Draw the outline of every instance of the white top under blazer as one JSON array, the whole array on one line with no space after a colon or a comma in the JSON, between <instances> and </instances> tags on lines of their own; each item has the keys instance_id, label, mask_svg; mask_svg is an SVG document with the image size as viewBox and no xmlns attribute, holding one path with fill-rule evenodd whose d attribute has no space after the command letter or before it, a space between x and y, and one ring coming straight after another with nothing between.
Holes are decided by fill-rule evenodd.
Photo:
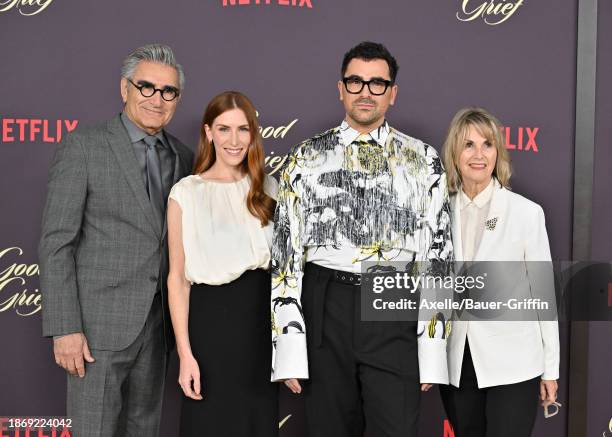
<instances>
[{"instance_id":1,"label":"white top under blazer","mask_svg":"<svg viewBox=\"0 0 612 437\"><path fill-rule=\"evenodd\" d=\"M462 190L457 194L459 201L461 224L462 248L462 261L473 261L475 253L480 243L484 229L484 224L487 219L494 187L494 181L492 178L489 185L471 200Z\"/></svg>"},{"instance_id":2,"label":"white top under blazer","mask_svg":"<svg viewBox=\"0 0 612 437\"><path fill-rule=\"evenodd\" d=\"M557 321L455 321L447 343L449 374L450 384L459 387L465 342L468 339L479 388L517 383L537 377L548 380L556 380L559 376L559 338ZM490 203L485 221L494 220L496 225L491 229L485 229L473 257L473 261L550 261L551 258L543 211L539 205L504 188L495 180L492 187ZM463 254L461 211L461 193L451 196L453 246L457 262L465 260ZM516 287L530 287L525 263L524 274ZM485 227L484 220L479 226Z\"/></svg>"},{"instance_id":3,"label":"white top under blazer","mask_svg":"<svg viewBox=\"0 0 612 437\"><path fill-rule=\"evenodd\" d=\"M246 270L269 269L273 224L270 220L266 226L262 227L260 220L250 213L246 204L246 198L251 185L248 175L236 182L220 182L204 179L198 175L191 175L182 179L173 186L169 196L179 204L182 212L182 239L185 257L185 277L189 282L199 284L218 285L228 283L240 277ZM264 182L264 192L276 200L278 188L278 183L272 176L266 175Z\"/></svg>"}]
</instances>

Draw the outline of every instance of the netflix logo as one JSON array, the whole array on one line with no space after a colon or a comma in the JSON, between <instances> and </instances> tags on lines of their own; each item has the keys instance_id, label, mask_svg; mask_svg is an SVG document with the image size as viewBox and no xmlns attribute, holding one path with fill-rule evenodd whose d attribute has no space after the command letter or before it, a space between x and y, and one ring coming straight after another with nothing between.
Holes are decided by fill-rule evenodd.
<instances>
[{"instance_id":1,"label":"netflix logo","mask_svg":"<svg viewBox=\"0 0 612 437\"><path fill-rule=\"evenodd\" d=\"M312 0L222 0L222 7L235 6L241 6L258 5L263 6L267 5L284 6L313 9Z\"/></svg>"},{"instance_id":2,"label":"netflix logo","mask_svg":"<svg viewBox=\"0 0 612 437\"><path fill-rule=\"evenodd\" d=\"M39 119L17 118L0 118L0 143L21 143L30 142L59 143L66 134L75 130L78 124L78 120L59 120Z\"/></svg>"},{"instance_id":3,"label":"netflix logo","mask_svg":"<svg viewBox=\"0 0 612 437\"><path fill-rule=\"evenodd\" d=\"M448 419L446 419L444 420L443 429L443 436L446 437L455 437L455 434L451 424L450 423Z\"/></svg>"},{"instance_id":4,"label":"netflix logo","mask_svg":"<svg viewBox=\"0 0 612 437\"><path fill-rule=\"evenodd\" d=\"M529 151L538 153L539 150L536 138L539 131L539 127L518 127L514 128L510 127L502 127L501 131L502 137L505 141L505 146L507 150Z\"/></svg>"}]
</instances>

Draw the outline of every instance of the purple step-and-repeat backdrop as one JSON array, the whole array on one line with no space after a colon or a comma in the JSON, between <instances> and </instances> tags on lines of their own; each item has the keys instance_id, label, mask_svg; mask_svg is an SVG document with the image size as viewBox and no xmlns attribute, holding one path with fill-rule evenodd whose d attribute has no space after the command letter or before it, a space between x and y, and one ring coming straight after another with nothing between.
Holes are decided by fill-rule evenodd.
<instances>
[{"instance_id":1,"label":"purple step-and-repeat backdrop","mask_svg":"<svg viewBox=\"0 0 612 437\"><path fill-rule=\"evenodd\" d=\"M362 39L384 42L400 63L398 100L387 117L394 127L440 148L451 116L462 106L477 105L490 109L504 123L504 136L514 164L513 189L544 206L553 258L566 260L571 258L573 172L576 72L577 0L559 2L492 0L243 0L91 2L60 0L0 0L0 34L3 50L0 65L0 267L0 415L65 415L65 374L53 363L50 340L41 338L40 297L36 251L48 169L57 143L78 126L110 118L121 110L119 75L121 61L133 48L151 42L162 42L172 46L187 75L186 89L169 130L195 149L203 110L210 98L224 90L237 89L250 96L258 109L270 173L277 174L290 147L305 138L339 124L344 114L336 90L342 55ZM422 436L451 436L436 390L425 395L421 422ZM282 437L304 436L302 402L282 388L280 419ZM163 422L164 435L175 435L180 405L175 358L169 372ZM562 408L559 415L546 420L540 412L534 436L566 436L567 411ZM560 400L567 400L568 362L567 326L563 325ZM599 184L610 187L610 152L598 164ZM603 411L591 417L598 435L609 427ZM609 144L612 134L609 129L599 134ZM601 249L601 257L610 259L609 245ZM605 198L610 189L599 186L598 196ZM609 9L602 20L612 25ZM597 358L610 363L612 354ZM601 390L599 401L610 404Z\"/></svg>"}]
</instances>

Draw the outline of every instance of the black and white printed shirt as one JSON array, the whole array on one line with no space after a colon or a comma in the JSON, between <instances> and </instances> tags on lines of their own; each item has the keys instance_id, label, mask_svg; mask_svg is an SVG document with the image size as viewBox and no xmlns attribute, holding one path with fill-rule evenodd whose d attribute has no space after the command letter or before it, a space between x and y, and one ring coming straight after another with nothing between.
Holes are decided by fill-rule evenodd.
<instances>
[{"instance_id":1,"label":"black and white printed shirt","mask_svg":"<svg viewBox=\"0 0 612 437\"><path fill-rule=\"evenodd\" d=\"M450 210L445 173L435 148L390 127L387 122L368 134L360 134L344 121L341 125L301 143L292 150L280 178L272 251L272 334L274 349L272 380L295 378L308 378L305 325L299 306L304 265L307 260L332 269L361 272L361 261L452 261L453 254L450 229ZM431 383L448 383L446 364L446 337L449 330L448 321L418 322L420 381Z\"/></svg>"}]
</instances>

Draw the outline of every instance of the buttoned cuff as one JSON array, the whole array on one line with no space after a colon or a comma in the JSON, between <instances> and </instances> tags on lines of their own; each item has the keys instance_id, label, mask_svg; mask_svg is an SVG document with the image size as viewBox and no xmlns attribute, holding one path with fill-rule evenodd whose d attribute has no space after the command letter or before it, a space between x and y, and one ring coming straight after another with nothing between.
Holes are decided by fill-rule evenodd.
<instances>
[{"instance_id":1,"label":"buttoned cuff","mask_svg":"<svg viewBox=\"0 0 612 437\"><path fill-rule=\"evenodd\" d=\"M273 366L272 381L277 381L294 378L299 379L308 379L309 375L308 370L307 350L305 334L290 333L292 334L281 334L276 337L276 347Z\"/></svg>"},{"instance_id":2,"label":"buttoned cuff","mask_svg":"<svg viewBox=\"0 0 612 437\"><path fill-rule=\"evenodd\" d=\"M449 384L447 361L446 340L437 338L426 338L422 337L418 339L418 355L420 378L420 383L435 384Z\"/></svg>"}]
</instances>

